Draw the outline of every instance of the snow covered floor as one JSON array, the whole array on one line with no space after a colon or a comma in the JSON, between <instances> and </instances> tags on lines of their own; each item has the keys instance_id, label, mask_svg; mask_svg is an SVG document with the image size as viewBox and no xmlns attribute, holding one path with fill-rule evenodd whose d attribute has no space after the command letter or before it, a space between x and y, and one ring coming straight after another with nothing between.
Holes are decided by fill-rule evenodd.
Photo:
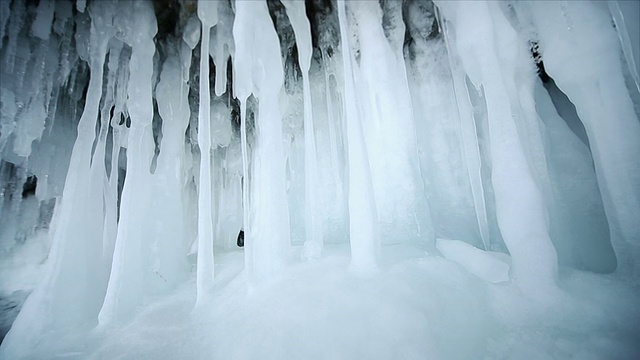
<instances>
[{"instance_id":1,"label":"snow covered floor","mask_svg":"<svg viewBox=\"0 0 640 360\"><path fill-rule=\"evenodd\" d=\"M529 298L510 283L490 284L472 275L455 263L408 246L384 246L381 271L366 278L348 273L349 255L348 246L328 247L321 260L292 264L284 276L262 286L248 286L242 271L243 251L224 253L216 258L216 287L213 295L201 309L194 311L195 295L195 277L172 295L148 306L127 324L119 328L100 328L76 338L58 339L57 345L39 344L56 358L129 359L475 359L638 359L640 354L640 292L629 288L611 277L574 271L561 272L560 290L553 294L535 294Z\"/></svg>"}]
</instances>

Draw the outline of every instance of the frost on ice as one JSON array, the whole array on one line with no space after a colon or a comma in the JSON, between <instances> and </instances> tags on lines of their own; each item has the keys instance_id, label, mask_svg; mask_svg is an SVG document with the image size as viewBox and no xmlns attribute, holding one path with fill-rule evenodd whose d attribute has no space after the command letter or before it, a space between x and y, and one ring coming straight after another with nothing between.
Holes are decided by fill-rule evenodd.
<instances>
[{"instance_id":1,"label":"frost on ice","mask_svg":"<svg viewBox=\"0 0 640 360\"><path fill-rule=\"evenodd\" d=\"M0 335L0 358L116 358L426 358L430 359L509 358L634 358L640 355L640 168L639 3L579 1L277 0L30 1L0 0Z\"/></svg>"}]
</instances>

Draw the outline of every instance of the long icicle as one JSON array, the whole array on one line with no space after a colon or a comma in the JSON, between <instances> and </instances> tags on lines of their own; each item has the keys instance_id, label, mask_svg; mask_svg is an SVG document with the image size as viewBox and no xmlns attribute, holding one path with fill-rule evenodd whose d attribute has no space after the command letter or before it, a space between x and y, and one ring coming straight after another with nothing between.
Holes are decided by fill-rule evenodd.
<instances>
[{"instance_id":1,"label":"long icicle","mask_svg":"<svg viewBox=\"0 0 640 360\"><path fill-rule=\"evenodd\" d=\"M210 110L209 65L209 51L210 29L217 22L217 2L198 1L198 16L202 23L200 70L200 86L198 136L198 142L201 154L200 159L200 168L198 194L198 248L197 271L197 295L196 306L201 305L205 295L213 284L214 276L213 232L212 213L211 172L211 163L210 159L211 147Z\"/></svg>"},{"instance_id":2,"label":"long icicle","mask_svg":"<svg viewBox=\"0 0 640 360\"><path fill-rule=\"evenodd\" d=\"M310 25L305 12L305 7L303 2L290 1L284 1L295 34L299 57L299 63L303 73L304 119L304 134L305 144L304 148L305 178L305 235L306 241L317 244L321 248L323 244L321 217L317 203L317 182L318 175L314 127L311 98L309 72L312 53L312 49Z\"/></svg>"},{"instance_id":3,"label":"long icicle","mask_svg":"<svg viewBox=\"0 0 640 360\"><path fill-rule=\"evenodd\" d=\"M347 126L349 182L349 201L351 261L350 270L359 273L364 273L375 271L377 267L377 253L380 244L377 213L370 168L366 145L360 118L357 107L357 99L355 91L351 53L349 47L349 42L345 4L344 0L339 0L338 6L341 38L341 44L343 63L343 71L345 91L345 110Z\"/></svg>"}]
</instances>

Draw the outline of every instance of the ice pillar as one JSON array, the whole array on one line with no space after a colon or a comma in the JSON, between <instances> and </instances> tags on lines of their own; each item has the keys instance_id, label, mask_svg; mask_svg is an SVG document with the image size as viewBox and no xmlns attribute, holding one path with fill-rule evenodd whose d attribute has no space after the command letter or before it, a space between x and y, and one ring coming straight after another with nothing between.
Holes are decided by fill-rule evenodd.
<instances>
[{"instance_id":1,"label":"ice pillar","mask_svg":"<svg viewBox=\"0 0 640 360\"><path fill-rule=\"evenodd\" d=\"M611 18L605 2L536 2L530 4L540 38L540 44L546 70L556 83L575 105L588 136L606 214L610 224L612 242L618 258L618 272L624 276L632 276L637 279L640 274L640 267L634 264L640 255L640 227L638 221L640 206L640 124L623 77L620 59L621 49L615 30L611 25Z\"/></svg>"},{"instance_id":2,"label":"ice pillar","mask_svg":"<svg viewBox=\"0 0 640 360\"><path fill-rule=\"evenodd\" d=\"M345 99L344 106L347 128L348 158L349 186L349 224L351 255L350 269L358 274L373 271L377 268L377 255L379 251L380 241L379 227L368 155L358 108L354 80L353 58L350 49L345 4L344 0L339 0L338 7L340 27Z\"/></svg>"},{"instance_id":3,"label":"ice pillar","mask_svg":"<svg viewBox=\"0 0 640 360\"><path fill-rule=\"evenodd\" d=\"M252 199L249 209L245 209L245 266L251 278L255 280L265 280L277 274L282 267L290 240L289 212L285 187L285 164L283 152L282 122L279 99L284 77L280 53L279 41L268 11L267 4L262 1L256 2L236 2L236 15L233 30L235 42L234 71L234 91L242 105L243 147L246 147L246 105L248 97L253 93L258 97L258 109L255 119L256 130L253 159L249 159L245 150L243 156L245 167L244 180L245 184L244 205L248 205L248 190ZM253 169L250 185L248 178L249 161Z\"/></svg>"},{"instance_id":4,"label":"ice pillar","mask_svg":"<svg viewBox=\"0 0 640 360\"><path fill-rule=\"evenodd\" d=\"M200 167L198 193L198 247L197 270L197 304L201 303L203 297L212 286L214 278L213 228L212 211L211 174L211 141L210 118L210 105L211 101L209 83L209 51L210 29L217 21L217 9L218 3L201 0L198 3L198 16L202 23L200 65L200 88L198 134L198 143L200 150Z\"/></svg>"},{"instance_id":5,"label":"ice pillar","mask_svg":"<svg viewBox=\"0 0 640 360\"><path fill-rule=\"evenodd\" d=\"M130 63L130 76L127 89L128 97L127 103L131 122L128 136L127 155L127 174L122 193L120 208L120 215L109 284L99 316L100 325L121 321L134 312L148 293L148 279L151 269L147 268L151 243L149 236L151 234L147 207L152 197L149 185L152 181L150 169L154 151L154 143L152 131L153 107L152 99L153 59L155 52L154 37L157 31L157 25L151 4L144 2L134 2L132 6L129 26L130 36L127 40L132 48Z\"/></svg>"},{"instance_id":6,"label":"ice pillar","mask_svg":"<svg viewBox=\"0 0 640 360\"><path fill-rule=\"evenodd\" d=\"M306 16L304 3L296 1L284 1L290 21L295 33L299 57L299 61L303 74L304 120L305 178L305 235L306 240L317 244L323 246L322 222L320 209L317 198L318 194L318 186L316 182L318 177L318 173L313 115L312 110L309 71L311 62L312 50L312 43L310 25L309 21Z\"/></svg>"},{"instance_id":7,"label":"ice pillar","mask_svg":"<svg viewBox=\"0 0 640 360\"><path fill-rule=\"evenodd\" d=\"M3 342L3 351L11 349L12 355L0 353L0 357L21 357L22 352L28 352L30 344L38 340L37 336L50 329L62 329L95 324L105 291L107 279L103 259L103 246L100 227L102 223L102 202L91 202L91 190L94 186L90 171L92 146L95 140L95 127L98 117L103 85L104 64L109 40L114 33L114 29L111 25L115 12L115 5L105 2L93 3L92 12L90 60L91 75L87 92L85 107L78 125L78 134L73 148L63 194L63 199L57 206L52 229L52 247L49 257L49 270L46 277L28 298L15 322Z\"/></svg>"},{"instance_id":8,"label":"ice pillar","mask_svg":"<svg viewBox=\"0 0 640 360\"><path fill-rule=\"evenodd\" d=\"M513 260L512 277L515 282L528 288L553 287L557 273L556 253L549 236L548 216L542 193L535 181L526 157L524 146L518 132L517 121L524 121L513 114L522 113L519 104L510 102L506 82L515 77L518 46L514 46L516 33L499 9L495 5L482 1L463 2L437 2L445 17L455 25L457 51L469 77L475 86L484 88L488 116L492 167L491 179L495 194L497 220L499 228ZM473 23L474 27L466 26Z\"/></svg>"}]
</instances>

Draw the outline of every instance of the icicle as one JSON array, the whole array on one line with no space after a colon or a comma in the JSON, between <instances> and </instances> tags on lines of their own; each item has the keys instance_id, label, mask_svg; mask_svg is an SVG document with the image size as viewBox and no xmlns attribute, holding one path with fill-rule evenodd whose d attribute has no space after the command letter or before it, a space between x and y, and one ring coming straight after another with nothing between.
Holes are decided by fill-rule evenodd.
<instances>
[{"instance_id":1,"label":"icicle","mask_svg":"<svg viewBox=\"0 0 640 360\"><path fill-rule=\"evenodd\" d=\"M540 45L544 59L545 69L574 104L586 130L591 148L598 181L611 231L611 237L618 260L618 272L621 276L636 279L640 276L640 266L634 264L640 255L640 228L637 224L637 216L640 212L640 162L637 156L640 152L640 124L624 80L620 58L621 49L619 39L610 24L611 20L605 4L586 2L567 2L562 10L560 4L549 2L529 3L540 38ZM565 16L571 18L571 30L567 25Z\"/></svg>"},{"instance_id":2,"label":"icicle","mask_svg":"<svg viewBox=\"0 0 640 360\"><path fill-rule=\"evenodd\" d=\"M18 110L14 93L10 90L0 86L0 103L3 105L0 109L0 153L2 152L10 135L12 134L15 128L15 117Z\"/></svg>"},{"instance_id":3,"label":"icicle","mask_svg":"<svg viewBox=\"0 0 640 360\"><path fill-rule=\"evenodd\" d=\"M251 211L245 208L245 213L254 218L245 218L245 266L254 280L268 280L281 270L290 240L289 212L285 187L285 162L283 156L282 122L278 96L282 87L284 78L278 39L265 2L237 2L236 13L233 31L236 46L234 60L234 90L246 111L246 100L252 92L256 92L258 99L258 110L255 119L257 133L255 155L253 159L253 169L250 186L245 172L245 190L250 187L255 198L251 205ZM250 227L247 237L247 222ZM243 129L246 124L243 118ZM242 146L246 146L246 138Z\"/></svg>"},{"instance_id":4,"label":"icicle","mask_svg":"<svg viewBox=\"0 0 640 360\"><path fill-rule=\"evenodd\" d=\"M357 273L364 273L375 271L377 267L377 254L379 250L380 242L376 205L374 196L368 157L360 117L357 106L357 97L355 93L352 56L349 46L349 42L345 4L344 0L338 0L338 7L340 27L345 95L345 110L347 129L349 184L349 206L351 258L350 269Z\"/></svg>"},{"instance_id":5,"label":"icicle","mask_svg":"<svg viewBox=\"0 0 640 360\"><path fill-rule=\"evenodd\" d=\"M195 49L195 48L200 40L201 30L201 26L199 21L197 17L193 16L188 21L183 32L182 38L187 45L188 45L191 50Z\"/></svg>"},{"instance_id":6,"label":"icicle","mask_svg":"<svg viewBox=\"0 0 640 360\"><path fill-rule=\"evenodd\" d=\"M450 36L447 23L442 17L438 16L438 21L443 31L445 39L445 44L447 48L447 54L452 76L455 98L458 108L458 113L460 120L460 126L464 157L466 164L473 198L476 217L482 240L485 250L491 250L490 237L487 212L485 201L481 170L481 159L476 127L473 115L472 105L471 105L464 80L465 74L460 64L453 57L452 53L455 47L454 39Z\"/></svg>"},{"instance_id":7,"label":"icicle","mask_svg":"<svg viewBox=\"0 0 640 360\"><path fill-rule=\"evenodd\" d=\"M310 25L305 12L305 7L303 2L290 1L284 1L291 24L294 30L299 57L300 66L303 72L304 118L304 127L305 171L305 237L306 241L316 245L321 249L323 245L322 230L322 225L320 208L317 204L318 192L318 186L316 182L318 175L315 138L310 86L309 71L312 53L312 47Z\"/></svg>"},{"instance_id":8,"label":"icicle","mask_svg":"<svg viewBox=\"0 0 640 360\"><path fill-rule=\"evenodd\" d=\"M220 96L227 90L227 69L228 59L233 48L234 41L233 38L233 11L230 6L229 2L224 1L219 3L218 8L218 22L216 26L215 39L216 45L213 51L213 57L216 65L215 84L215 95Z\"/></svg>"},{"instance_id":9,"label":"icicle","mask_svg":"<svg viewBox=\"0 0 640 360\"><path fill-rule=\"evenodd\" d=\"M107 153L107 137L112 121L110 112L114 105L115 101L115 85L122 46L122 43L118 41L115 46L111 46L109 53L109 58L107 64L108 73L106 86L107 90L105 96L102 100L103 106L100 113L101 122L98 140L91 167L92 176L95 177L95 183L101 185L101 188L93 189L94 194L102 194L100 201L104 201L103 244L103 261L110 265L115 243L117 231L117 224L116 220L117 216L117 174L119 154L118 138L119 132L114 129L112 136L112 150L109 158L111 159L111 169L110 174L107 174L104 164L104 160Z\"/></svg>"},{"instance_id":10,"label":"icicle","mask_svg":"<svg viewBox=\"0 0 640 360\"><path fill-rule=\"evenodd\" d=\"M325 70L324 75L324 88L326 100L327 119L330 147L330 152L331 156L334 180L336 184L341 184L339 172L339 168L342 164L338 155L338 140L336 135L335 126L336 121L334 117L334 107L332 99L333 95L329 85L330 80L329 79L330 76Z\"/></svg>"},{"instance_id":11,"label":"icicle","mask_svg":"<svg viewBox=\"0 0 640 360\"><path fill-rule=\"evenodd\" d=\"M253 237L250 214L249 189L250 180L249 177L249 163L247 137L247 126L246 122L247 116L247 99L245 98L241 100L241 108L240 110L241 122L240 126L241 136L242 168L242 197L243 219L242 225L244 229L245 243L245 267L249 273L253 273L253 263L251 253L253 249L249 244L250 244Z\"/></svg>"},{"instance_id":12,"label":"icicle","mask_svg":"<svg viewBox=\"0 0 640 360\"><path fill-rule=\"evenodd\" d=\"M40 1L36 12L37 12L36 18L32 24L31 33L32 31L33 35L43 40L48 40L50 35L54 15L55 3L52 1Z\"/></svg>"},{"instance_id":13,"label":"icicle","mask_svg":"<svg viewBox=\"0 0 640 360\"><path fill-rule=\"evenodd\" d=\"M184 156L184 135L189 122L190 110L187 99L188 91L187 83L182 76L182 67L179 57L172 54L164 63L160 81L156 88L156 96L159 113L163 120L162 125L162 144L160 153L157 160L157 167L153 177L153 191L155 195L153 200L152 215L156 220L153 236L153 241L157 254L157 258L153 265L153 270L162 276L152 277L158 290L169 289L185 277L187 267L185 254L187 251L184 240L186 232L182 206L183 198L183 192L175 190L182 187Z\"/></svg>"},{"instance_id":14,"label":"icicle","mask_svg":"<svg viewBox=\"0 0 640 360\"><path fill-rule=\"evenodd\" d=\"M151 234L147 207L153 197L149 186L152 182L150 171L151 161L154 155L154 143L152 131L153 106L152 99L153 61L155 46L153 39L157 32L156 20L150 2L135 2L131 4L123 4L121 9L132 14L128 19L129 33L127 40L132 48L130 63L130 74L127 93L128 97L127 106L131 120L127 151L127 173L121 197L120 215L109 284L99 316L99 325L106 325L124 320L133 313L142 302L152 291L152 263L157 257L152 250L153 243L147 240ZM133 8L124 7L128 5Z\"/></svg>"},{"instance_id":15,"label":"icicle","mask_svg":"<svg viewBox=\"0 0 640 360\"><path fill-rule=\"evenodd\" d=\"M477 88L483 86L486 96L487 111L489 118L490 144L492 163L492 181L495 193L497 218L500 230L513 260L512 277L523 289L545 293L554 289L557 272L556 253L549 237L549 228L543 196L534 179L528 164L522 143L519 138L513 107L518 105L511 104L506 90L504 80L514 78L517 56L504 52L508 50L516 53L517 49L501 49L500 57L496 52L500 43L506 38L515 37L515 32L500 11L485 2L478 1L466 3L437 3L448 19L455 18L457 51L467 72ZM479 26L472 28L462 25L474 20Z\"/></svg>"},{"instance_id":16,"label":"icicle","mask_svg":"<svg viewBox=\"0 0 640 360\"><path fill-rule=\"evenodd\" d=\"M114 251L117 234L117 221L118 211L117 207L118 193L117 187L118 183L119 164L120 158L120 137L124 135L120 130L114 117L112 120L112 146L110 160L111 158L111 168L107 178L105 179L104 190L104 208L103 243L102 252L104 261L110 265L112 256ZM111 270L109 265L109 271Z\"/></svg>"},{"instance_id":17,"label":"icicle","mask_svg":"<svg viewBox=\"0 0 640 360\"><path fill-rule=\"evenodd\" d=\"M94 232L96 221L102 221L102 204L89 204L91 150L95 137L95 128L102 89L103 69L108 41L112 33L106 25L112 21L114 10L111 4L104 2L95 2L96 10L100 15L94 16L91 34L91 73L84 111L78 125L78 135L74 145L64 189L63 200L56 208L56 220L53 226L52 249L49 258L51 268L46 277L26 301L10 332L4 340L3 349L11 348L15 355L26 354L42 332L52 329L95 324L96 318L101 305L106 284L106 279L101 265L102 241ZM76 300L83 299L82 303ZM77 305L69 307L72 303Z\"/></svg>"},{"instance_id":18,"label":"icicle","mask_svg":"<svg viewBox=\"0 0 640 360\"><path fill-rule=\"evenodd\" d=\"M354 64L355 93L361 105L361 125L366 144L376 205L383 243L408 243L432 245L435 238L428 211L428 206L424 192L418 163L416 158L417 146L411 100L402 55L399 49L395 52L389 44L382 26L382 14L378 3L372 2L349 2L349 10L353 15L354 31L358 41L359 62ZM404 30L397 26L396 31L404 35ZM391 187L395 191L388 191Z\"/></svg>"},{"instance_id":19,"label":"icicle","mask_svg":"<svg viewBox=\"0 0 640 360\"><path fill-rule=\"evenodd\" d=\"M33 141L41 137L44 127L46 116L46 112L44 106L44 102L43 95L41 94L31 99L31 100L27 106L28 107L18 114L16 120L16 127L13 133L15 137L13 151L18 156L28 157L31 153Z\"/></svg>"},{"instance_id":20,"label":"icicle","mask_svg":"<svg viewBox=\"0 0 640 360\"><path fill-rule=\"evenodd\" d=\"M212 217L211 170L211 142L210 105L211 99L209 85L209 51L210 29L218 22L217 9L218 3L201 0L198 3L198 16L202 22L201 39L199 111L198 118L198 143L200 150L200 168L198 192L198 249L197 272L197 306L201 304L204 298L213 285L214 278L213 227Z\"/></svg>"},{"instance_id":21,"label":"icicle","mask_svg":"<svg viewBox=\"0 0 640 360\"><path fill-rule=\"evenodd\" d=\"M0 50L2 50L4 42L5 30L6 25L9 19L11 12L10 8L11 2L12 1L1 1L0 4Z\"/></svg>"},{"instance_id":22,"label":"icicle","mask_svg":"<svg viewBox=\"0 0 640 360\"><path fill-rule=\"evenodd\" d=\"M59 43L58 39L55 37L48 42L47 56L44 71L45 77L43 82L45 85L43 90L44 94L44 105L47 113L45 125L48 125L50 134L54 123L56 108L57 110L58 99L61 89L60 83L58 82L59 76L59 63L60 65Z\"/></svg>"},{"instance_id":23,"label":"icicle","mask_svg":"<svg viewBox=\"0 0 640 360\"><path fill-rule=\"evenodd\" d=\"M61 38L60 48L60 52L59 57L60 61L59 70L59 76L57 82L63 87L68 84L69 76L71 71L70 66L70 56L72 56L71 45L72 36L65 36ZM72 31L73 27L73 22L69 21L65 26L65 31Z\"/></svg>"},{"instance_id":24,"label":"icicle","mask_svg":"<svg viewBox=\"0 0 640 360\"><path fill-rule=\"evenodd\" d=\"M7 32L8 39L5 52L4 65L7 67L4 70L8 73L13 73L16 59L16 55L18 48L18 38L23 27L26 13L25 2L21 1L13 1L11 9L11 17L9 18ZM4 43L1 38L0 42Z\"/></svg>"}]
</instances>

